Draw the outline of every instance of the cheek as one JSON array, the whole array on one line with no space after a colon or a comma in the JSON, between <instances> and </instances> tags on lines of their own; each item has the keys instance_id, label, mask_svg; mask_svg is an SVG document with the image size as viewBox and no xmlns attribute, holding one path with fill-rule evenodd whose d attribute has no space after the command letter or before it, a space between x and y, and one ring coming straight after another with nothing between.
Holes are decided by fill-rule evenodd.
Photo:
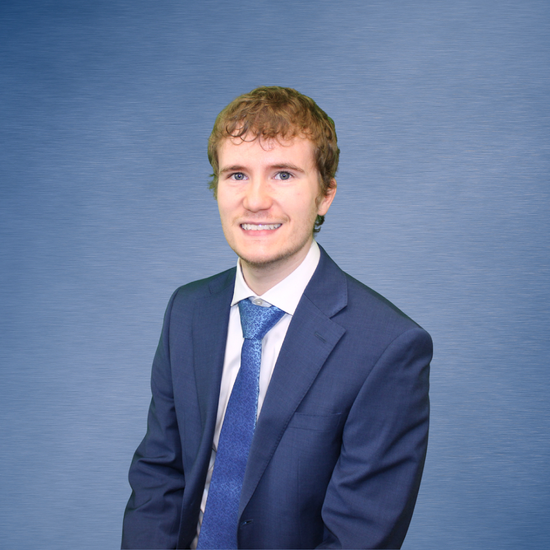
<instances>
[{"instance_id":1,"label":"cheek","mask_svg":"<svg viewBox=\"0 0 550 550\"><path fill-rule=\"evenodd\" d=\"M222 219L230 216L234 211L236 206L234 198L225 191L221 191L223 192L218 192L218 197L217 199L219 212Z\"/></svg>"}]
</instances>

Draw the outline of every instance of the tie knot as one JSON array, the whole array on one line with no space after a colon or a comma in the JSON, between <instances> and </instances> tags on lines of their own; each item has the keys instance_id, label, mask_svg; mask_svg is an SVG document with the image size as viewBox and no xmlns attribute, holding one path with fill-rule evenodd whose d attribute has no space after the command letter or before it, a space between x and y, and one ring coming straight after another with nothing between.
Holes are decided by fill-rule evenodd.
<instances>
[{"instance_id":1,"label":"tie knot","mask_svg":"<svg viewBox=\"0 0 550 550\"><path fill-rule=\"evenodd\" d=\"M239 302L240 316L244 339L261 340L267 333L278 321L284 314L285 312L274 306L268 307L259 306L254 304L248 298Z\"/></svg>"}]
</instances>

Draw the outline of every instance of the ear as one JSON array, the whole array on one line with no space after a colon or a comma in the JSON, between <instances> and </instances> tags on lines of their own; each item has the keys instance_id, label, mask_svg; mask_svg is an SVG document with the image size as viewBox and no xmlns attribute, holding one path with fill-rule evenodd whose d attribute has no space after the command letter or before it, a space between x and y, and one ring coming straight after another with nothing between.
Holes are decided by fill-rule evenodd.
<instances>
[{"instance_id":1,"label":"ear","mask_svg":"<svg viewBox=\"0 0 550 550\"><path fill-rule=\"evenodd\" d=\"M330 183L328 188L326 194L320 197L319 198L317 215L323 216L327 213L336 193L337 187L337 181L333 178Z\"/></svg>"}]
</instances>

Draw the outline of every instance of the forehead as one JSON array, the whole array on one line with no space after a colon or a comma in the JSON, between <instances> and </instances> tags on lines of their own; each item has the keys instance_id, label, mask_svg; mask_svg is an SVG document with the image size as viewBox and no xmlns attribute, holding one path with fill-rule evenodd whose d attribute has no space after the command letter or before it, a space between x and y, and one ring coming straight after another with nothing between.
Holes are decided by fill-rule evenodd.
<instances>
[{"instance_id":1,"label":"forehead","mask_svg":"<svg viewBox=\"0 0 550 550\"><path fill-rule=\"evenodd\" d=\"M229 137L222 140L218 148L218 156L220 169L224 168L224 164L233 163L237 160L266 163L280 163L286 160L301 164L305 168L315 168L314 145L312 141L303 137L296 137L289 139L284 139L280 137L272 138L263 138L259 136L246 136L234 138Z\"/></svg>"}]
</instances>

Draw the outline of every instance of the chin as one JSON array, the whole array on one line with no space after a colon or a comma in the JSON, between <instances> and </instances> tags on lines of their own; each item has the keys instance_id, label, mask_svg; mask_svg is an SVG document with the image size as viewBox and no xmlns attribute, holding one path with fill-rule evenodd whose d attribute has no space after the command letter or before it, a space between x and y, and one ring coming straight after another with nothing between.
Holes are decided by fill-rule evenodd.
<instances>
[{"instance_id":1,"label":"chin","mask_svg":"<svg viewBox=\"0 0 550 550\"><path fill-rule=\"evenodd\" d=\"M304 243L298 242L289 242L267 243L263 245L259 243L233 243L237 246L230 246L244 263L251 267L258 268L266 268L286 265L288 263L292 263L292 258L307 254L310 242L307 239Z\"/></svg>"},{"instance_id":2,"label":"chin","mask_svg":"<svg viewBox=\"0 0 550 550\"><path fill-rule=\"evenodd\" d=\"M274 266L286 263L287 260L300 253L301 249L295 250L292 249L288 250L283 250L278 252L254 253L249 253L237 254L241 260L251 267L260 268L267 268L270 266Z\"/></svg>"},{"instance_id":3,"label":"chin","mask_svg":"<svg viewBox=\"0 0 550 550\"><path fill-rule=\"evenodd\" d=\"M238 254L240 259L245 263L253 267L264 267L275 264L288 258L291 255L286 255L282 254L277 256L263 255L250 255L246 254L240 255Z\"/></svg>"}]
</instances>

